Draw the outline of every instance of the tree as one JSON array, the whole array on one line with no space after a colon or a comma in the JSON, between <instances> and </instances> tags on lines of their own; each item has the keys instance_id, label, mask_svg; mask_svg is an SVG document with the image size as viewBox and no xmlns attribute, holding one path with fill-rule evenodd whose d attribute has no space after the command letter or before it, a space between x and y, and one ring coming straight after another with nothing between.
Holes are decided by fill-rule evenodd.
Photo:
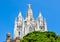
<instances>
[{"instance_id":1,"label":"tree","mask_svg":"<svg viewBox=\"0 0 60 42\"><path fill-rule=\"evenodd\" d=\"M28 33L25 37L24 35L22 42L60 42L60 36L57 35L53 32L47 31L45 32L36 31Z\"/></svg>"}]
</instances>

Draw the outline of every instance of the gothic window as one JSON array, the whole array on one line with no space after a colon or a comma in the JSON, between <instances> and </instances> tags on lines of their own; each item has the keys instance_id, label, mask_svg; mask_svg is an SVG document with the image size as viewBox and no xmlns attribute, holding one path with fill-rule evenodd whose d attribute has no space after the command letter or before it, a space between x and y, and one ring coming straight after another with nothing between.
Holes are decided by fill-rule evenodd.
<instances>
[{"instance_id":1,"label":"gothic window","mask_svg":"<svg viewBox=\"0 0 60 42\"><path fill-rule=\"evenodd\" d=\"M22 31L22 26L17 26L17 31Z\"/></svg>"},{"instance_id":2,"label":"gothic window","mask_svg":"<svg viewBox=\"0 0 60 42\"><path fill-rule=\"evenodd\" d=\"M18 28L22 28L22 26L17 26Z\"/></svg>"}]
</instances>

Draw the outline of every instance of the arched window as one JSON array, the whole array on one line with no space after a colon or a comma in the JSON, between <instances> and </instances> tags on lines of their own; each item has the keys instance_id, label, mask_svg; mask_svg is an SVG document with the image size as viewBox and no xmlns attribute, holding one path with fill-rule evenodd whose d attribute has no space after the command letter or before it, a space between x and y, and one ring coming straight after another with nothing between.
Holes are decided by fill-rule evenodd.
<instances>
[{"instance_id":1,"label":"arched window","mask_svg":"<svg viewBox=\"0 0 60 42\"><path fill-rule=\"evenodd\" d=\"M22 31L22 26L17 26L17 31Z\"/></svg>"}]
</instances>

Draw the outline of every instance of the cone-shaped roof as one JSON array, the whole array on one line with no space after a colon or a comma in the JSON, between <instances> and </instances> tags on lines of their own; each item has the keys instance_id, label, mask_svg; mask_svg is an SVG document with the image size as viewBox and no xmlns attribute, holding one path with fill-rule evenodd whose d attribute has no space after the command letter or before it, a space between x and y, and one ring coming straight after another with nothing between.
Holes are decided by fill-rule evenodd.
<instances>
[{"instance_id":1,"label":"cone-shaped roof","mask_svg":"<svg viewBox=\"0 0 60 42\"><path fill-rule=\"evenodd\" d=\"M43 13L39 12L39 17L42 17L42 14Z\"/></svg>"},{"instance_id":2,"label":"cone-shaped roof","mask_svg":"<svg viewBox=\"0 0 60 42\"><path fill-rule=\"evenodd\" d=\"M18 17L21 16L22 16L21 13L20 11Z\"/></svg>"}]
</instances>

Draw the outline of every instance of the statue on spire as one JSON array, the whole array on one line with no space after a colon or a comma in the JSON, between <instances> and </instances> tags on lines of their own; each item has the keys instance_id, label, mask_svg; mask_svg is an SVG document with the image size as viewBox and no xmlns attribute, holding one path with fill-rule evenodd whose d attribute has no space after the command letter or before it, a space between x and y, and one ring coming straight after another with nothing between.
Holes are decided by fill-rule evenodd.
<instances>
[{"instance_id":1,"label":"statue on spire","mask_svg":"<svg viewBox=\"0 0 60 42\"><path fill-rule=\"evenodd\" d=\"M31 6L31 4L28 4L28 8L32 7Z\"/></svg>"}]
</instances>

